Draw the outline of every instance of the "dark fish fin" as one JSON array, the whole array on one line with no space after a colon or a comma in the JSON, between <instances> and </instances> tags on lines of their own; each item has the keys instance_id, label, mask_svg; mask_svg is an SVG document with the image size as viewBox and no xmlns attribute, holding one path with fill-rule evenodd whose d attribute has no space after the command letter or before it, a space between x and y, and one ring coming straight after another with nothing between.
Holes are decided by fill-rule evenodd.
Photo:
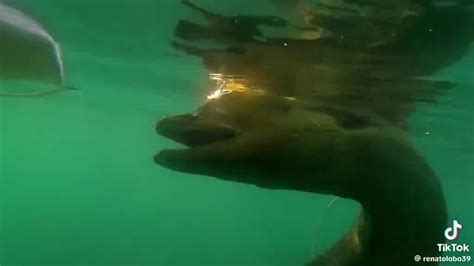
<instances>
[{"instance_id":1,"label":"dark fish fin","mask_svg":"<svg viewBox=\"0 0 474 266\"><path fill-rule=\"evenodd\" d=\"M180 50L184 52L188 55L196 56L200 57L204 57L205 55L206 50L193 46L184 44L177 42L172 42L171 44L174 49Z\"/></svg>"},{"instance_id":2,"label":"dark fish fin","mask_svg":"<svg viewBox=\"0 0 474 266\"><path fill-rule=\"evenodd\" d=\"M213 34L211 30L208 28L195 23L191 22L187 20L180 20L177 25L174 32L175 36L181 39L189 41L202 39L211 38Z\"/></svg>"},{"instance_id":3,"label":"dark fish fin","mask_svg":"<svg viewBox=\"0 0 474 266\"><path fill-rule=\"evenodd\" d=\"M194 11L195 11L201 14L209 23L214 24L218 24L224 20L226 19L226 18L222 16L211 12L207 10L192 3L188 0L183 0L180 2L184 5L185 5Z\"/></svg>"}]
</instances>

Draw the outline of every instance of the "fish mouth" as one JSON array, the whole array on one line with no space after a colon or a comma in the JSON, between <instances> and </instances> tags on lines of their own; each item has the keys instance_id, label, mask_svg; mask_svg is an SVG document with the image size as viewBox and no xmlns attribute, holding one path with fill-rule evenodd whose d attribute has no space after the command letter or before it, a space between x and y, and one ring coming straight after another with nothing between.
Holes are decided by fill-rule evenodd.
<instances>
[{"instance_id":1,"label":"fish mouth","mask_svg":"<svg viewBox=\"0 0 474 266\"><path fill-rule=\"evenodd\" d=\"M232 150L234 142L237 137L237 130L231 126L224 123L216 122L205 122L199 121L199 115L191 114L186 114L169 117L165 117L156 124L156 130L158 134L186 146L186 148L176 149L166 149L162 150L154 157L154 161L158 164L167 168L180 171L186 171L192 163L194 168L198 164L221 159L227 154L226 151Z\"/></svg>"},{"instance_id":2,"label":"fish mouth","mask_svg":"<svg viewBox=\"0 0 474 266\"><path fill-rule=\"evenodd\" d=\"M193 114L185 114L187 115L182 115L170 117L165 117L156 124L156 132L161 135L191 148L205 145L234 138L236 135L236 130L232 127L225 124L214 122L215 123L209 122L206 123L198 122L199 115Z\"/></svg>"}]
</instances>

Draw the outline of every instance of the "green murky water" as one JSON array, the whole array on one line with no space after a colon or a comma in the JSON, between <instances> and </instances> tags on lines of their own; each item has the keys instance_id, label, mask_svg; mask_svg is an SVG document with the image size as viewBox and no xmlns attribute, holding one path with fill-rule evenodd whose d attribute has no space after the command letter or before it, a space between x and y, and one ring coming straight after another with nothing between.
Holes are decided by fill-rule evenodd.
<instances>
[{"instance_id":1,"label":"green murky water","mask_svg":"<svg viewBox=\"0 0 474 266\"><path fill-rule=\"evenodd\" d=\"M169 47L175 22L190 13L174 1L130 0L126 1L100 0L17 0L14 5L44 24L63 47L68 84L82 89L39 98L0 98L0 265L281 265L303 265L313 254L323 252L348 228L357 213L358 205L350 200L338 200L330 208L326 207L333 197L294 192L262 190L251 186L174 172L155 165L152 158L159 149L176 146L154 132L155 121L166 115L187 112L196 108L204 100L207 75L199 60L180 55ZM415 115L409 119L410 132L417 146L428 159L443 183L451 217L459 219L465 225L459 241L474 245L474 219L472 210L474 181L474 139L473 84L474 52L440 74L443 78L463 83L443 97L437 105L420 105ZM217 10L234 13L245 12L256 13L267 8L246 0L243 4L218 1L202 1ZM3 86L14 86L4 81Z\"/></svg>"}]
</instances>

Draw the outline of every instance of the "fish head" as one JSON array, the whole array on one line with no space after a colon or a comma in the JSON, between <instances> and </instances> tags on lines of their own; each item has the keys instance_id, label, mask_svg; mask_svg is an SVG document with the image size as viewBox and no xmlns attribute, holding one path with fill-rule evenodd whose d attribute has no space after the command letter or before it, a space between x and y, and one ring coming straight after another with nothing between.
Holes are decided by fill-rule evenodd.
<instances>
[{"instance_id":1,"label":"fish head","mask_svg":"<svg viewBox=\"0 0 474 266\"><path fill-rule=\"evenodd\" d=\"M320 164L324 169L326 160L332 159L334 155L333 146L339 142L343 132L334 117L323 112L302 110L289 98L266 95L256 95L244 92L232 92L208 101L194 113L162 118L157 124L156 129L159 134L187 146L182 149L169 149L160 151L154 158L157 164L176 171L193 174L203 175L275 189L308 190L312 185L307 183L313 179L307 173L310 169L314 170Z\"/></svg>"}]
</instances>

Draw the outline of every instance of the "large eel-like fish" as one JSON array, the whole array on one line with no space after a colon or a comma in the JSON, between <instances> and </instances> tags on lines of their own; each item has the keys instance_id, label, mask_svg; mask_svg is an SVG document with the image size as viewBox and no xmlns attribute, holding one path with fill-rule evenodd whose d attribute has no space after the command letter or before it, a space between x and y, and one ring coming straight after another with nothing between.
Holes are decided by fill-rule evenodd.
<instances>
[{"instance_id":1,"label":"large eel-like fish","mask_svg":"<svg viewBox=\"0 0 474 266\"><path fill-rule=\"evenodd\" d=\"M421 80L420 76L429 75L457 60L468 50L473 37L473 9L464 2L438 6L431 1L349 1L325 1L306 14L309 25L321 28L328 33L316 40L268 37L266 41L252 40L252 34L241 43L227 36L217 27L208 26L204 37L214 40L226 40L234 45L223 49L205 49L189 44L174 42L174 47L188 54L202 58L217 89L199 109L193 113L164 118L158 122L156 128L159 134L183 144L189 148L161 151L155 157L155 163L173 170L251 184L268 189L285 189L336 195L358 201L363 208L352 229L327 251L310 261L307 265L348 266L397 266L416 265L415 255L436 257L440 255L437 244L445 241L443 234L447 221L447 209L440 182L431 168L407 138L406 118L413 112L417 101L431 102L454 85L446 82Z\"/></svg>"}]
</instances>

